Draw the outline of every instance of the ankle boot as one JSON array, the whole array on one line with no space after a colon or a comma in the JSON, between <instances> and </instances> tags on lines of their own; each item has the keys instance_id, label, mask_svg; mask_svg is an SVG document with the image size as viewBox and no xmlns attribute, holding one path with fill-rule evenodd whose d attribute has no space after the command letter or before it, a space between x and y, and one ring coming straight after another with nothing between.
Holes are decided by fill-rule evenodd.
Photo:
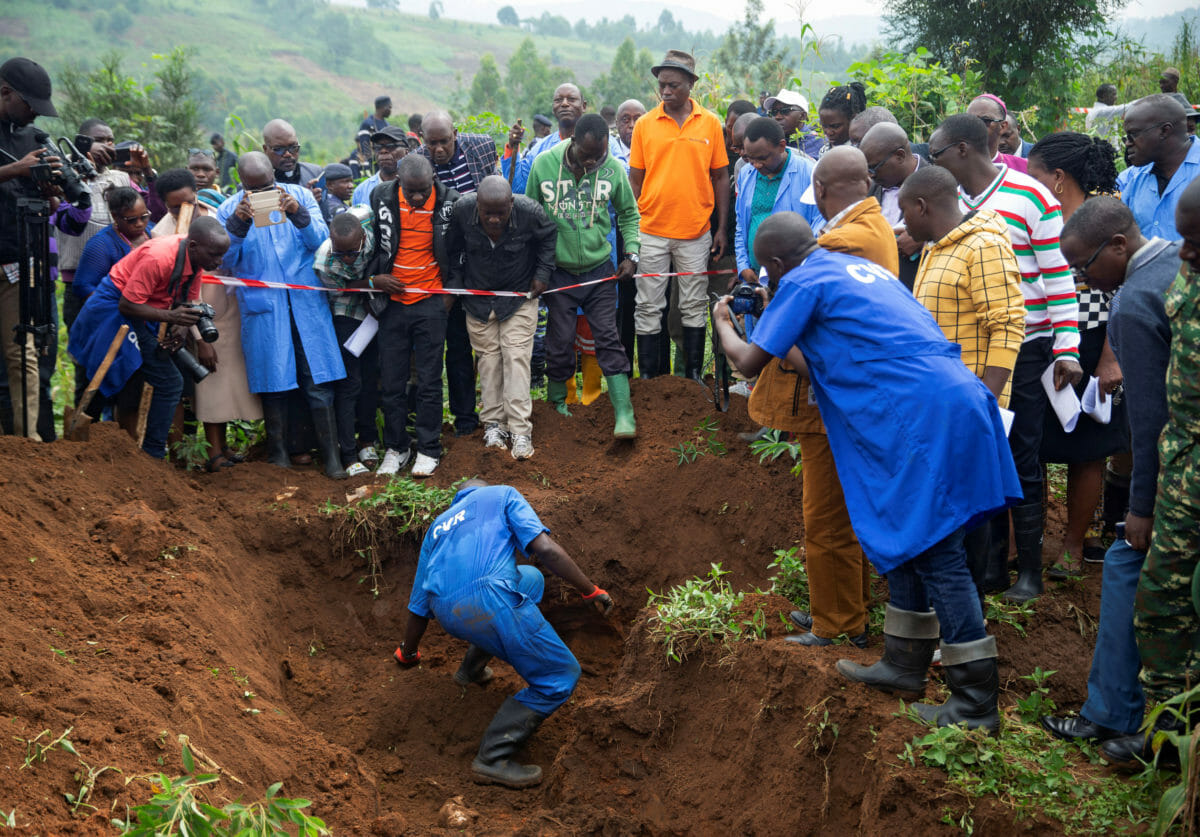
<instances>
[{"instance_id":1,"label":"ankle boot","mask_svg":"<svg viewBox=\"0 0 1200 837\"><path fill-rule=\"evenodd\" d=\"M557 412L570 418L571 414L566 405L568 386L574 387L574 380L573 378L568 382L549 380L547 382L547 399L554 407Z\"/></svg>"},{"instance_id":2,"label":"ankle boot","mask_svg":"<svg viewBox=\"0 0 1200 837\"><path fill-rule=\"evenodd\" d=\"M620 439L632 439L636 437L636 423L630 395L629 380L627 375L623 374L605 376L608 383L609 396L614 408L614 437Z\"/></svg>"},{"instance_id":3,"label":"ankle boot","mask_svg":"<svg viewBox=\"0 0 1200 837\"><path fill-rule=\"evenodd\" d=\"M464 688L472 683L483 684L491 680L494 674L491 668L486 665L492 659L492 655L475 645L470 644L465 654L459 669L453 676L454 682Z\"/></svg>"},{"instance_id":4,"label":"ankle boot","mask_svg":"<svg viewBox=\"0 0 1200 837\"><path fill-rule=\"evenodd\" d=\"M542 778L542 769L535 765L522 765L510 760L511 756L531 737L546 717L509 697L500 707L483 736L478 754L472 764L473 779L480 783L494 783L517 789L538 785Z\"/></svg>"},{"instance_id":5,"label":"ankle boot","mask_svg":"<svg viewBox=\"0 0 1200 837\"><path fill-rule=\"evenodd\" d=\"M683 342L685 363L684 376L703 384L703 373L706 330L704 326L683 328Z\"/></svg>"},{"instance_id":6,"label":"ankle boot","mask_svg":"<svg viewBox=\"0 0 1200 837\"><path fill-rule=\"evenodd\" d=\"M639 374L642 379L649 379L655 377L660 374L659 356L661 334L643 335L639 333L636 337L636 345L638 360Z\"/></svg>"},{"instance_id":7,"label":"ankle boot","mask_svg":"<svg viewBox=\"0 0 1200 837\"><path fill-rule=\"evenodd\" d=\"M1011 509L1014 536L1017 551L1018 573L1017 582L1003 594L1005 599L1017 602L1025 602L1037 597L1043 592L1042 569L1042 551L1043 527L1042 504L1039 502L1022 504Z\"/></svg>"},{"instance_id":8,"label":"ankle boot","mask_svg":"<svg viewBox=\"0 0 1200 837\"><path fill-rule=\"evenodd\" d=\"M324 463L326 476L333 479L347 479L347 474L341 464L340 449L338 442L335 412L332 406L313 407L312 414L314 429L321 454Z\"/></svg>"},{"instance_id":9,"label":"ankle boot","mask_svg":"<svg viewBox=\"0 0 1200 837\"><path fill-rule=\"evenodd\" d=\"M285 431L286 427L287 404L284 398L262 398L262 406L264 417L265 439L268 463L284 468L291 468L291 462L288 453Z\"/></svg>"},{"instance_id":10,"label":"ankle boot","mask_svg":"<svg viewBox=\"0 0 1200 837\"><path fill-rule=\"evenodd\" d=\"M924 691L932 658L940 635L940 627L935 613L931 611L922 613L902 610L887 604L884 627L884 656L872 665L866 666L844 659L837 661L837 669L843 676L884 692L910 697L919 697Z\"/></svg>"},{"instance_id":11,"label":"ankle boot","mask_svg":"<svg viewBox=\"0 0 1200 837\"><path fill-rule=\"evenodd\" d=\"M963 723L970 729L984 728L994 735L999 729L997 702L999 687L996 644L994 636L987 636L982 639L960 644L942 644L942 666L951 695L941 706L922 703L914 704L914 710L926 722L941 727Z\"/></svg>"}]
</instances>

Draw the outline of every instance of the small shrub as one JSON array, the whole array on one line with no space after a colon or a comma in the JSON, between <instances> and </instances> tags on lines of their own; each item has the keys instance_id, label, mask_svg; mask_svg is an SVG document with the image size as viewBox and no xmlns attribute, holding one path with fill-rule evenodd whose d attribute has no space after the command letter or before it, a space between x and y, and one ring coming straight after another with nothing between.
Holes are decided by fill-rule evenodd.
<instances>
[{"instance_id":1,"label":"small shrub","mask_svg":"<svg viewBox=\"0 0 1200 837\"><path fill-rule=\"evenodd\" d=\"M777 570L776 574L771 577L771 592L779 594L790 601L800 610L810 610L809 584L803 558L798 553L800 547L794 546L786 550L780 548L774 551L775 558L768 566L768 570Z\"/></svg>"},{"instance_id":2,"label":"small shrub","mask_svg":"<svg viewBox=\"0 0 1200 837\"><path fill-rule=\"evenodd\" d=\"M723 577L729 573L713 563L707 577L691 579L663 594L651 592L646 606L654 610L650 617L650 634L664 644L668 658L681 663L690 651L704 643L721 643L727 646L743 639L760 638L765 635L765 616L760 609L749 619L740 618L738 610L745 596L744 592L735 592Z\"/></svg>"}]
</instances>

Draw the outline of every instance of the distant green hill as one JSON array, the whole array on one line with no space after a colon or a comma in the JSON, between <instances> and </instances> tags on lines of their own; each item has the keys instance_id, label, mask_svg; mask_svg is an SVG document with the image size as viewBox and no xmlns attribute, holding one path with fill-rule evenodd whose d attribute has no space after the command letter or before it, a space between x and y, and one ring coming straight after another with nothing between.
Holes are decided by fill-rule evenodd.
<instances>
[{"instance_id":1,"label":"distant green hill","mask_svg":"<svg viewBox=\"0 0 1200 837\"><path fill-rule=\"evenodd\" d=\"M70 61L93 67L102 53L115 48L125 56L125 72L143 81L152 79L153 56L180 45L192 48L204 129L221 130L228 114L238 114L253 133L272 117L288 118L296 127L309 159L326 160L349 153L357 127L375 96L385 92L393 97L395 121L403 121L408 113L459 104L456 95L468 89L483 53L492 51L502 68L527 33L515 28L409 15L387 10L355 9L306 0L211 0L189 3L179 0L128 0L104 7L76 0L7 0L0 8L0 56L24 55L45 64L53 76ZM538 52L551 63L570 68L584 84L610 68L616 48L567 38L537 37Z\"/></svg>"}]
</instances>

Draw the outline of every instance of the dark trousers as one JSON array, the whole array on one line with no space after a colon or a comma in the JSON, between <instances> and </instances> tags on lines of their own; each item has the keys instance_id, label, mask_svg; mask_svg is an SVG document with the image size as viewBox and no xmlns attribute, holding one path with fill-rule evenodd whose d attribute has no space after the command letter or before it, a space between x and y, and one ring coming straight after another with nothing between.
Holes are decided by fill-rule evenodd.
<instances>
[{"instance_id":1,"label":"dark trousers","mask_svg":"<svg viewBox=\"0 0 1200 837\"><path fill-rule=\"evenodd\" d=\"M160 459L165 457L167 439L174 417L175 411L183 392L183 378L169 354L159 351L156 336L158 323L138 323L137 328L137 338L142 357L141 380L154 387L147 415L146 427L142 447L147 454ZM136 383L139 393L141 388L140 383Z\"/></svg>"},{"instance_id":2,"label":"dark trousers","mask_svg":"<svg viewBox=\"0 0 1200 837\"><path fill-rule=\"evenodd\" d=\"M326 407L334 407L334 384L317 384L313 378L293 314L289 312L291 327L291 336L294 352L297 384L299 391L310 410ZM260 393L260 397L264 400L288 401L296 390L289 390L280 392ZM289 424L296 420L289 416Z\"/></svg>"},{"instance_id":3,"label":"dark trousers","mask_svg":"<svg viewBox=\"0 0 1200 837\"><path fill-rule=\"evenodd\" d=\"M1025 503L1040 503L1042 499L1042 467L1040 461L1040 450L1045 414L1048 407L1048 400L1040 379L1053 359L1052 338L1037 339L1024 343L1020 349L1013 373L1009 407L1016 415L1008 438L1017 473L1023 489Z\"/></svg>"},{"instance_id":4,"label":"dark trousers","mask_svg":"<svg viewBox=\"0 0 1200 837\"><path fill-rule=\"evenodd\" d=\"M63 324L69 331L82 308L86 300L79 298L75 293L70 283L63 283ZM72 405L78 405L87 386L88 382L85 370L79 364L74 364L75 374L75 397Z\"/></svg>"},{"instance_id":5,"label":"dark trousers","mask_svg":"<svg viewBox=\"0 0 1200 837\"><path fill-rule=\"evenodd\" d=\"M333 323L346 373L346 378L332 383L340 453L343 465L348 465L357 460L356 430L361 434L362 429L359 407L365 396L363 371L365 367L373 367L377 375L378 365L378 341L373 339L360 356L356 357L344 348L344 344L362 322L346 316L333 316ZM370 423L370 434L363 436L364 442L372 444L376 436L372 409L372 419Z\"/></svg>"},{"instance_id":6,"label":"dark trousers","mask_svg":"<svg viewBox=\"0 0 1200 837\"><path fill-rule=\"evenodd\" d=\"M545 295L549 313L546 341L547 363L547 377L553 381L566 381L574 376L576 365L575 339L577 328L577 309L582 308L592 331L597 362L605 376L630 373L631 365L618 336L616 317L617 290L613 281ZM551 278L551 288L562 287L611 275L611 265L607 261L597 268L583 274L575 274L559 269L555 270Z\"/></svg>"},{"instance_id":7,"label":"dark trousers","mask_svg":"<svg viewBox=\"0 0 1200 837\"><path fill-rule=\"evenodd\" d=\"M440 440L442 417L442 362L447 330L447 313L442 297L432 296L413 304L391 301L381 316L377 340L379 345L382 392L381 402L384 416L384 444L386 448L404 451L409 447L409 436L406 428L407 390L411 369L415 370L417 399L415 430L418 452L439 459L442 452Z\"/></svg>"},{"instance_id":8,"label":"dark trousers","mask_svg":"<svg viewBox=\"0 0 1200 837\"><path fill-rule=\"evenodd\" d=\"M474 431L479 423L476 407L476 380L474 362L466 321L466 315L461 299L456 298L448 315L445 331L445 368L450 410L454 416L456 433L465 434Z\"/></svg>"},{"instance_id":9,"label":"dark trousers","mask_svg":"<svg viewBox=\"0 0 1200 837\"><path fill-rule=\"evenodd\" d=\"M618 305L617 314L619 336L629 362L632 367L636 342L636 332L634 314L637 288L635 281L617 282Z\"/></svg>"}]
</instances>

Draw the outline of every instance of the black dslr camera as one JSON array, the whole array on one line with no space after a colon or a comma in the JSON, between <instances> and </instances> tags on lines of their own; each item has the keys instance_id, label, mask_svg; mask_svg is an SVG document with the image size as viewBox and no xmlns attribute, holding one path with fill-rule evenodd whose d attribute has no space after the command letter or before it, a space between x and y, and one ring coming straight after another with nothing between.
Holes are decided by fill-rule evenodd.
<instances>
[{"instance_id":1,"label":"black dslr camera","mask_svg":"<svg viewBox=\"0 0 1200 837\"><path fill-rule=\"evenodd\" d=\"M190 375L195 383L199 383L210 374L210 370L201 364L192 353L181 346L171 353L172 359L178 369L185 375ZM195 325L205 343L213 343L218 339L219 333L213 321L215 310L205 302L193 302L180 307L194 308L201 314Z\"/></svg>"},{"instance_id":2,"label":"black dslr camera","mask_svg":"<svg viewBox=\"0 0 1200 837\"><path fill-rule=\"evenodd\" d=\"M757 318L762 315L764 308L764 303L761 295L757 293L758 286L740 282L732 293L732 299L729 305L730 311L735 315L750 315Z\"/></svg>"},{"instance_id":3,"label":"black dslr camera","mask_svg":"<svg viewBox=\"0 0 1200 837\"><path fill-rule=\"evenodd\" d=\"M36 136L44 151L43 156L52 156L60 158L63 162L62 169L54 170L49 163L42 162L31 167L30 173L35 182L60 187L66 199L71 204L82 208L91 205L91 193L84 181L93 179L98 175L90 160L67 138L61 136L57 145L53 142L49 135L39 132ZM62 147L68 148L70 153L64 153Z\"/></svg>"}]
</instances>

